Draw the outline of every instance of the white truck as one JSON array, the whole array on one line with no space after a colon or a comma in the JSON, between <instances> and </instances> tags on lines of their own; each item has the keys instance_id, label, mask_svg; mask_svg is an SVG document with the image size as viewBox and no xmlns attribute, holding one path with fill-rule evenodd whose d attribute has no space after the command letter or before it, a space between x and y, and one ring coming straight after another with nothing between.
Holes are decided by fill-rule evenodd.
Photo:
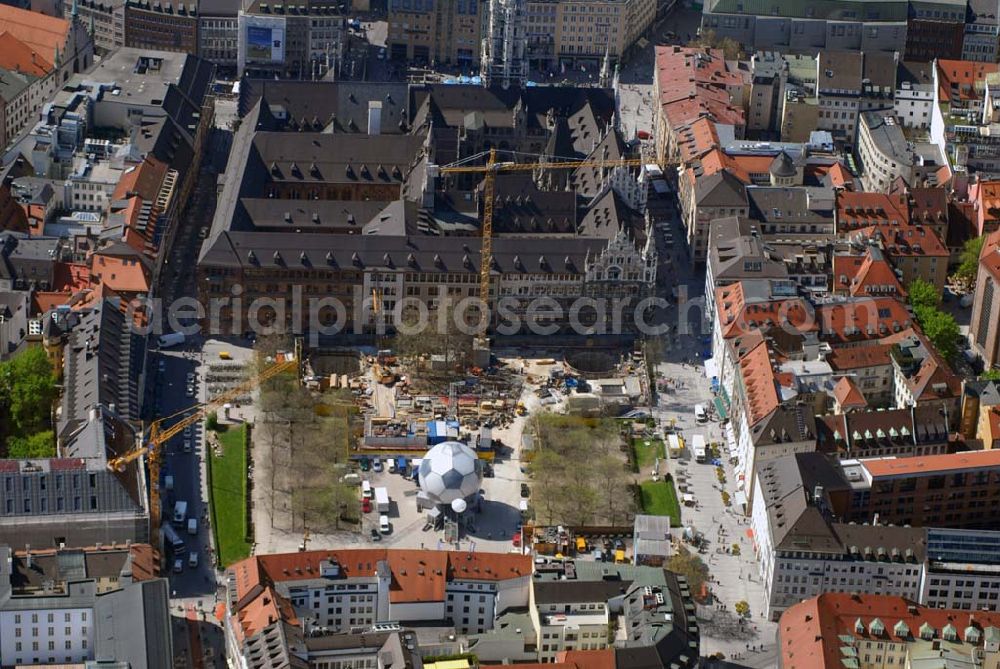
<instances>
[{"instance_id":1,"label":"white truck","mask_svg":"<svg viewBox=\"0 0 1000 669\"><path fill-rule=\"evenodd\" d=\"M158 346L161 348L168 348L179 345L184 343L186 338L184 334L178 332L176 333L169 333L159 336L158 341Z\"/></svg>"},{"instance_id":2,"label":"white truck","mask_svg":"<svg viewBox=\"0 0 1000 669\"><path fill-rule=\"evenodd\" d=\"M707 462L707 453L704 435L696 434L692 438L692 449L696 463L703 463Z\"/></svg>"},{"instance_id":3,"label":"white truck","mask_svg":"<svg viewBox=\"0 0 1000 669\"><path fill-rule=\"evenodd\" d=\"M169 523L164 523L162 527L164 534L165 544L171 548L174 556L183 554L186 550L186 545L172 525Z\"/></svg>"},{"instance_id":4,"label":"white truck","mask_svg":"<svg viewBox=\"0 0 1000 669\"><path fill-rule=\"evenodd\" d=\"M189 535L196 536L198 533L198 522L197 518L189 518L187 522L187 532Z\"/></svg>"},{"instance_id":5,"label":"white truck","mask_svg":"<svg viewBox=\"0 0 1000 669\"><path fill-rule=\"evenodd\" d=\"M179 500L175 502L175 504L172 519L173 523L179 525L184 525L186 518L188 505L186 501Z\"/></svg>"},{"instance_id":6,"label":"white truck","mask_svg":"<svg viewBox=\"0 0 1000 669\"><path fill-rule=\"evenodd\" d=\"M374 487L374 494L377 511L383 514L388 513L390 509L390 499L386 487L380 487Z\"/></svg>"}]
</instances>

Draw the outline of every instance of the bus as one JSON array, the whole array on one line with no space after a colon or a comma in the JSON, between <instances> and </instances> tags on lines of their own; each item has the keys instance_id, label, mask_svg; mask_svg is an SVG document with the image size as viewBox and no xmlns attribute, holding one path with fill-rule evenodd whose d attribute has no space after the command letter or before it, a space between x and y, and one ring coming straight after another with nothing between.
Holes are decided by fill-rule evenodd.
<instances>
[{"instance_id":1,"label":"bus","mask_svg":"<svg viewBox=\"0 0 1000 669\"><path fill-rule=\"evenodd\" d=\"M692 448L695 460L698 463L703 463L707 462L707 454L705 440L703 435L697 434L692 437Z\"/></svg>"}]
</instances>

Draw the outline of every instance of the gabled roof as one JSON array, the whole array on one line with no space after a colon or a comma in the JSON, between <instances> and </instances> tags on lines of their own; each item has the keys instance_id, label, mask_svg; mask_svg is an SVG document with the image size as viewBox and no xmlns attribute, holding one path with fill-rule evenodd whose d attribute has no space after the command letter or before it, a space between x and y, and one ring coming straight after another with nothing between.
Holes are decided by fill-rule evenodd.
<instances>
[{"instance_id":1,"label":"gabled roof","mask_svg":"<svg viewBox=\"0 0 1000 669\"><path fill-rule=\"evenodd\" d=\"M778 651L780 655L780 666L786 669L809 669L843 667L844 647L855 647L867 641L875 641L905 644L921 636L921 630L929 630L933 638L939 639L945 626L950 625L961 631L961 638L965 638L967 628L975 629L980 639L984 630L996 630L1000 625L1000 613L989 611L966 611L931 608L901 597L875 594L826 593L793 605L784 612L779 621ZM873 634L875 620L882 621L880 634Z\"/></svg>"},{"instance_id":2,"label":"gabled roof","mask_svg":"<svg viewBox=\"0 0 1000 669\"><path fill-rule=\"evenodd\" d=\"M873 246L867 246L864 256L854 255L834 255L834 291L845 292L852 296L896 295L904 298L908 294L898 279L893 269L886 260L880 249Z\"/></svg>"},{"instance_id":3,"label":"gabled roof","mask_svg":"<svg viewBox=\"0 0 1000 669\"><path fill-rule=\"evenodd\" d=\"M695 184L695 196L699 206L720 207L747 207L747 196L745 186L737 177L727 170L723 170L698 179Z\"/></svg>"},{"instance_id":4,"label":"gabled roof","mask_svg":"<svg viewBox=\"0 0 1000 669\"><path fill-rule=\"evenodd\" d=\"M57 50L61 52L65 49L71 25L67 20L46 15L38 12L21 9L8 5L0 5L0 33L9 32L46 61L54 59Z\"/></svg>"},{"instance_id":5,"label":"gabled roof","mask_svg":"<svg viewBox=\"0 0 1000 669\"><path fill-rule=\"evenodd\" d=\"M844 376L834 385L833 394L838 406L842 409L864 407L868 405L862 393L855 383L850 377Z\"/></svg>"},{"instance_id":6,"label":"gabled roof","mask_svg":"<svg viewBox=\"0 0 1000 669\"><path fill-rule=\"evenodd\" d=\"M937 64L939 87L939 96L942 101L954 100L959 101L969 101L978 98L977 88L982 86L987 74L998 72L998 63L992 63L956 60L938 59Z\"/></svg>"},{"instance_id":7,"label":"gabled roof","mask_svg":"<svg viewBox=\"0 0 1000 669\"><path fill-rule=\"evenodd\" d=\"M16 71L36 77L43 77L53 69L52 59L55 53L42 54L23 42L11 31L0 32L0 67L7 70Z\"/></svg>"},{"instance_id":8,"label":"gabled roof","mask_svg":"<svg viewBox=\"0 0 1000 669\"><path fill-rule=\"evenodd\" d=\"M821 338L831 342L844 342L866 340L879 340L904 331L912 325L911 317L905 305L895 297L852 298L845 301L819 305L816 310L816 319L820 326Z\"/></svg>"}]
</instances>

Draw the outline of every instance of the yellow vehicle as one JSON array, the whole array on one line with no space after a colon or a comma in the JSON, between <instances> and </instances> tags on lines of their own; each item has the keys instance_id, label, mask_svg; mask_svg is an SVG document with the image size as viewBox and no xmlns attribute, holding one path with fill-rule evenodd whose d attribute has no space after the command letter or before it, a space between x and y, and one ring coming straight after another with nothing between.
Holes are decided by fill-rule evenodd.
<instances>
[{"instance_id":1,"label":"yellow vehicle","mask_svg":"<svg viewBox=\"0 0 1000 669\"><path fill-rule=\"evenodd\" d=\"M586 540L582 537L576 537L576 547L577 553L585 553L587 550L587 545Z\"/></svg>"},{"instance_id":2,"label":"yellow vehicle","mask_svg":"<svg viewBox=\"0 0 1000 669\"><path fill-rule=\"evenodd\" d=\"M624 563L626 561L625 556L625 551L620 549L615 551L615 563L618 564Z\"/></svg>"},{"instance_id":3,"label":"yellow vehicle","mask_svg":"<svg viewBox=\"0 0 1000 669\"><path fill-rule=\"evenodd\" d=\"M527 410L523 402L518 402L516 408L516 415L521 416L527 415Z\"/></svg>"},{"instance_id":4,"label":"yellow vehicle","mask_svg":"<svg viewBox=\"0 0 1000 669\"><path fill-rule=\"evenodd\" d=\"M232 357L230 353L226 351L221 351L219 354L219 358L223 360L232 360Z\"/></svg>"}]
</instances>

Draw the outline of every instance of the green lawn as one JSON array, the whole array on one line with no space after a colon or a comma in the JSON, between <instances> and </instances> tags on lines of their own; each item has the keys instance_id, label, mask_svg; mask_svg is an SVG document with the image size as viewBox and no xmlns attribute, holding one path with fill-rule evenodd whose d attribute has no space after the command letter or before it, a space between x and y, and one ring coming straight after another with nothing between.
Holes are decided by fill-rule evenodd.
<instances>
[{"instance_id":1,"label":"green lawn","mask_svg":"<svg viewBox=\"0 0 1000 669\"><path fill-rule=\"evenodd\" d=\"M220 564L227 566L250 555L251 545L246 540L247 463L244 442L246 427L242 425L219 433L222 455L211 454L211 498L213 527Z\"/></svg>"},{"instance_id":2,"label":"green lawn","mask_svg":"<svg viewBox=\"0 0 1000 669\"><path fill-rule=\"evenodd\" d=\"M644 514L655 515L666 515L671 517L671 527L679 527L681 523L680 507L677 494L672 480L662 481L646 481L641 484L642 509Z\"/></svg>"},{"instance_id":3,"label":"green lawn","mask_svg":"<svg viewBox=\"0 0 1000 669\"><path fill-rule=\"evenodd\" d=\"M633 439L633 448L640 473L647 469L651 469L657 457L663 459L665 456L664 445L662 441L655 439L650 440L640 439Z\"/></svg>"}]
</instances>

